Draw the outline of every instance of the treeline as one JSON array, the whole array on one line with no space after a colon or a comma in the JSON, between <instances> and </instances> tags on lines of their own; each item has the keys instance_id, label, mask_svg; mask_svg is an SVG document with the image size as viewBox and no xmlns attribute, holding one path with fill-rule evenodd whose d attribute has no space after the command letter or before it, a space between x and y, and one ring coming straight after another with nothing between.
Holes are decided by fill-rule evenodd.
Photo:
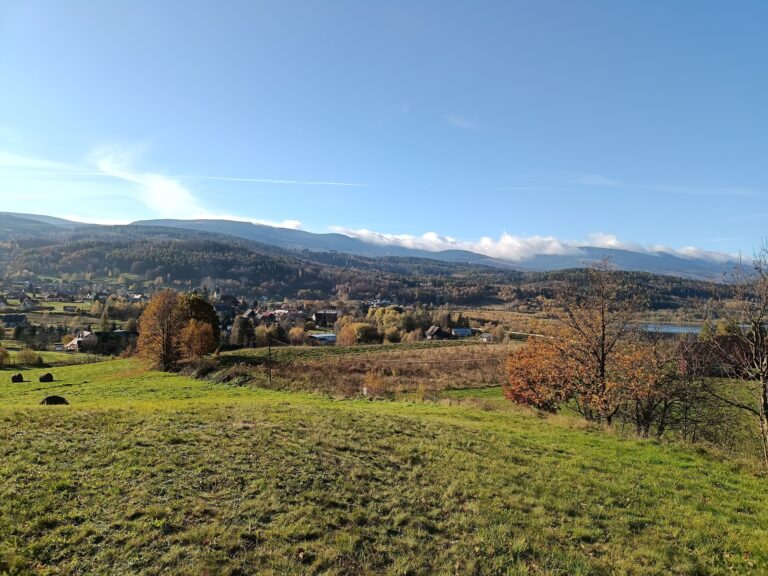
<instances>
[{"instance_id":1,"label":"treeline","mask_svg":"<svg viewBox=\"0 0 768 576\"><path fill-rule=\"evenodd\" d=\"M706 440L728 448L746 448L755 437L759 438L761 456L768 467L768 275L768 252L767 248L762 257L736 274L729 288L729 303L718 302L719 324L708 323L699 338L683 337L674 338L644 331L633 322L634 315L648 304L642 291L625 276L612 271L608 262L579 272L581 282L563 283L554 297L555 306L551 308L559 321L550 325L541 336L532 338L520 352L512 355L506 364L507 380L505 395L508 399L549 412L572 408L589 421L608 426L630 426L639 436L676 437L691 441Z\"/></svg>"},{"instance_id":2,"label":"treeline","mask_svg":"<svg viewBox=\"0 0 768 576\"><path fill-rule=\"evenodd\" d=\"M430 326L437 326L449 333L454 328L470 328L470 319L461 313L452 313L443 307L435 309L421 306L406 309L395 306L372 308L349 306L336 310L338 315L337 320L325 328L333 330L337 337L337 345L347 345L416 342L423 340ZM270 342L298 345L309 344L309 333L317 328L316 323L301 316L297 317L289 314L284 314L264 324L252 320L242 315L238 315L234 318L228 344L232 347L265 347ZM505 338L505 330L503 326L495 325L489 328L500 342Z\"/></svg>"},{"instance_id":3,"label":"treeline","mask_svg":"<svg viewBox=\"0 0 768 576\"><path fill-rule=\"evenodd\" d=\"M539 300L552 298L560 285L578 282L579 270L538 273L529 273L474 264L445 262L426 259L398 257L369 258L335 253L293 252L228 236L176 229L135 226L85 227L69 230L48 227L50 232L9 242L1 263L6 276L23 275L30 272L39 276L77 275L100 278L109 277L116 283L144 283L154 282L159 286L174 285L191 289L199 286L204 279L220 287L223 292L248 299L277 298L356 300L385 299L400 303L483 305L511 302L526 302L535 308ZM616 272L647 301L651 309L683 308L692 300L718 297L728 290L723 285L635 272Z\"/></svg>"}]
</instances>

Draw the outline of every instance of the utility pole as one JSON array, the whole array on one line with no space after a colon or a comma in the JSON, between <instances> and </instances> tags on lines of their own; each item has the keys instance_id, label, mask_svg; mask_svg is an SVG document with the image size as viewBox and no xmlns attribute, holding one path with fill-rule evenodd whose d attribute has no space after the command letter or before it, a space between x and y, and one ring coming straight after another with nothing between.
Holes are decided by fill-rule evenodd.
<instances>
[{"instance_id":1,"label":"utility pole","mask_svg":"<svg viewBox=\"0 0 768 576\"><path fill-rule=\"evenodd\" d=\"M268 382L271 389L272 379L272 372L271 349L271 339L268 335L267 337L268 343Z\"/></svg>"}]
</instances>

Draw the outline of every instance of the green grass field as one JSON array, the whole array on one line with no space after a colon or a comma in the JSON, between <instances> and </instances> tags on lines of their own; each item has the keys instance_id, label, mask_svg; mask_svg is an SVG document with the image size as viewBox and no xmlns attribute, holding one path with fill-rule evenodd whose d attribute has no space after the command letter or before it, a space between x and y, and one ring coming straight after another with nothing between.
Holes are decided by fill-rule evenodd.
<instances>
[{"instance_id":1,"label":"green grass field","mask_svg":"<svg viewBox=\"0 0 768 576\"><path fill-rule=\"evenodd\" d=\"M85 364L104 361L106 357L88 353L74 352L35 351L35 354L40 356L45 366L50 367ZM26 346L22 343L14 340L0 340L0 345L9 352L9 357L6 362L6 367L10 369L18 370L17 366L18 362L17 354Z\"/></svg>"},{"instance_id":2,"label":"green grass field","mask_svg":"<svg viewBox=\"0 0 768 576\"><path fill-rule=\"evenodd\" d=\"M432 350L438 348L476 346L480 348L488 346L473 339L457 340L424 341L406 344L385 344L346 346L274 346L270 349L264 347L240 349L221 353L221 359L225 365L240 362L264 362L269 354L275 362L292 362L298 359L325 359L329 357L395 353L405 350L409 351L420 350Z\"/></svg>"},{"instance_id":3,"label":"green grass field","mask_svg":"<svg viewBox=\"0 0 768 576\"><path fill-rule=\"evenodd\" d=\"M133 360L118 360L97 364L56 368L54 384L39 384L38 371L25 371L28 382L10 385L10 370L0 370L0 574L670 574L768 574L768 486L765 479L687 448L622 438L563 417L544 419L499 400L499 388L448 392L449 402L428 403L330 399L325 396L222 385L145 370ZM48 393L66 396L71 406L39 406Z\"/></svg>"}]
</instances>

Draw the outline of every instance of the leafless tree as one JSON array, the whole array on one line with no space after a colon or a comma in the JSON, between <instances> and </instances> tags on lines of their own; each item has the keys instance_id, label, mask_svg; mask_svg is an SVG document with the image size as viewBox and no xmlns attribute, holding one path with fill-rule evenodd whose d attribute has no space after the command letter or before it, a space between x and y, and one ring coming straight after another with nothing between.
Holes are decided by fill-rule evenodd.
<instances>
[{"instance_id":1,"label":"leafless tree","mask_svg":"<svg viewBox=\"0 0 768 576\"><path fill-rule=\"evenodd\" d=\"M579 409L587 419L610 423L619 406L619 397L614 392L616 388L610 374L613 356L621 342L626 340L635 330L634 314L640 307L640 303L613 267L608 257L584 269L584 281L580 283L570 283L557 292L558 319L562 328L555 341L563 354L578 366L576 384L579 388Z\"/></svg>"},{"instance_id":2,"label":"leafless tree","mask_svg":"<svg viewBox=\"0 0 768 576\"><path fill-rule=\"evenodd\" d=\"M756 421L762 446L764 462L768 466L768 257L768 244L764 243L750 262L739 262L732 272L729 279L733 286L733 298L721 307L720 314L730 325L736 327L729 335L716 338L712 341L722 369L729 377L730 385L725 389L713 389L711 393L721 402L750 414Z\"/></svg>"}]
</instances>

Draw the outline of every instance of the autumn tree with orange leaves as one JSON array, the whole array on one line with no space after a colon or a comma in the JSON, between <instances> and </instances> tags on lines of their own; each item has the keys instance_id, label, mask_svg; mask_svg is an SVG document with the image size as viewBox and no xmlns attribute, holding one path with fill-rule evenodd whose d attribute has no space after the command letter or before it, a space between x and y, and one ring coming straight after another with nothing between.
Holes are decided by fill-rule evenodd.
<instances>
[{"instance_id":1,"label":"autumn tree with orange leaves","mask_svg":"<svg viewBox=\"0 0 768 576\"><path fill-rule=\"evenodd\" d=\"M572 366L549 338L533 338L523 348L510 356L506 364L508 382L504 387L504 394L507 399L545 411L555 413L562 403L572 399L574 391L572 385L573 375L570 371Z\"/></svg>"},{"instance_id":2,"label":"autumn tree with orange leaves","mask_svg":"<svg viewBox=\"0 0 768 576\"><path fill-rule=\"evenodd\" d=\"M210 323L201 320L191 319L187 323L182 329L180 335L180 348L182 356L194 362L198 362L207 354L215 349L214 331Z\"/></svg>"},{"instance_id":3,"label":"autumn tree with orange leaves","mask_svg":"<svg viewBox=\"0 0 768 576\"><path fill-rule=\"evenodd\" d=\"M622 348L633 336L633 314L639 307L638 301L612 268L609 260L605 260L584 270L581 284L567 286L558 291L555 301L558 316L556 325L543 337L531 340L523 350L511 356L506 365L508 379L505 394L510 399L542 409L552 411L566 401L573 400L578 411L588 420L610 424L623 402L622 373L626 360L622 355Z\"/></svg>"},{"instance_id":4,"label":"autumn tree with orange leaves","mask_svg":"<svg viewBox=\"0 0 768 576\"><path fill-rule=\"evenodd\" d=\"M181 295L171 290L163 290L154 295L139 320L139 336L137 344L137 353L158 369L166 371L174 369L181 360L195 361L215 349L218 329L218 320L211 304L196 295ZM189 306L192 301L195 306Z\"/></svg>"},{"instance_id":5,"label":"autumn tree with orange leaves","mask_svg":"<svg viewBox=\"0 0 768 576\"><path fill-rule=\"evenodd\" d=\"M620 404L620 396L617 389L617 354L623 343L631 338L635 329L633 322L634 314L642 305L612 266L608 258L584 269L582 281L578 284L570 284L561 289L556 296L556 308L559 312L557 325L552 334L551 343L560 353L572 378L568 385L573 388L572 394L580 411L588 420L610 423Z\"/></svg>"},{"instance_id":6,"label":"autumn tree with orange leaves","mask_svg":"<svg viewBox=\"0 0 768 576\"><path fill-rule=\"evenodd\" d=\"M161 370L169 370L176 365L180 357L178 342L178 338L183 326L183 319L178 310L178 294L171 290L163 290L154 295L139 319L139 335L137 343L137 352L139 356L147 360L155 367Z\"/></svg>"},{"instance_id":7,"label":"autumn tree with orange leaves","mask_svg":"<svg viewBox=\"0 0 768 576\"><path fill-rule=\"evenodd\" d=\"M673 412L687 398L681 393L687 381L679 369L679 349L676 343L657 338L650 341L636 341L623 345L617 353L616 358L617 390L620 401L620 415L624 421L632 423L636 434L643 437L648 437L654 427L656 436L662 436L670 422Z\"/></svg>"},{"instance_id":8,"label":"autumn tree with orange leaves","mask_svg":"<svg viewBox=\"0 0 768 576\"><path fill-rule=\"evenodd\" d=\"M632 426L638 435L646 437L652 434L661 436L668 427L679 423L681 414L688 414L693 403L700 401L701 395L693 394L702 387L695 371L685 370L681 364L681 344L658 335L642 334L633 327L633 313L642 306L604 260L597 265L584 271L584 282L579 286L561 290L557 296L558 322L546 334L530 339L525 347L510 356L506 364L507 382L503 390L507 399L553 413L567 403L590 421L611 425L615 419Z\"/></svg>"}]
</instances>

